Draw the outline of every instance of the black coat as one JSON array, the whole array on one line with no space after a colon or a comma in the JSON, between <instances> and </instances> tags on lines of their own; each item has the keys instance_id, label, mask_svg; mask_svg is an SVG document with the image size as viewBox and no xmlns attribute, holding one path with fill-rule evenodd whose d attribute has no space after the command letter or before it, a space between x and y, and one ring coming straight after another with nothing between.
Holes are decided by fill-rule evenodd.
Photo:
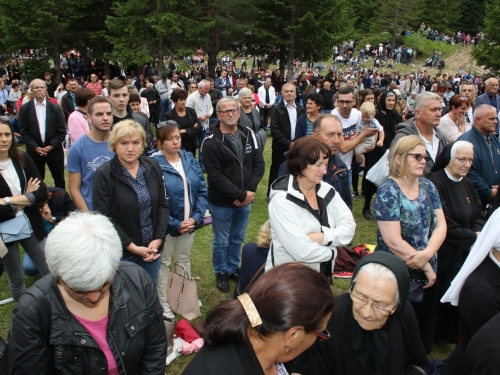
<instances>
[{"instance_id":1,"label":"black coat","mask_svg":"<svg viewBox=\"0 0 500 375\"><path fill-rule=\"evenodd\" d=\"M113 222L122 242L124 258L134 255L125 249L132 243L138 246L149 246L142 243L142 238L139 206L136 193L122 172L120 163L116 154L113 159L100 166L95 175L93 183L93 209L110 218ZM145 177L151 198L152 208L153 239L164 239L167 231L169 214L169 207L164 183L163 174L157 162L152 158L141 156L138 161L146 168Z\"/></svg>"},{"instance_id":2,"label":"black coat","mask_svg":"<svg viewBox=\"0 0 500 375\"><path fill-rule=\"evenodd\" d=\"M349 320L353 319L352 304L349 294L345 293L336 298L336 306L327 326L332 338L323 342L317 342L310 348L298 357L292 367L294 372L304 375L322 375L339 374L368 375L376 372L366 373L357 360L351 348L351 333ZM410 304L407 301L403 309L399 307L389 319L383 328L387 334L389 347L387 358L389 371L389 375L398 375L421 374L421 372L413 372L412 365L416 365L429 372L429 366L425 351L420 339L417 320Z\"/></svg>"},{"instance_id":3,"label":"black coat","mask_svg":"<svg viewBox=\"0 0 500 375\"><path fill-rule=\"evenodd\" d=\"M46 237L46 231L43 223L43 219L38 207L38 203L42 203L48 199L48 191L45 183L41 178L35 165L31 159L26 153L22 152L21 156L24 163L24 174L23 172L23 168L17 160L11 159L15 168L20 181L21 191L24 194L27 181L31 178L38 178L41 182L39 188L35 191L31 193L34 197L37 204L30 207L25 207L24 211L29 220L35 236L39 241ZM14 218L16 213L13 209L11 205L0 205L0 222L6 221ZM7 183L0 173L0 198L7 197L11 197L12 193Z\"/></svg>"},{"instance_id":4,"label":"black coat","mask_svg":"<svg viewBox=\"0 0 500 375\"><path fill-rule=\"evenodd\" d=\"M475 271L471 273L465 282L461 290L459 300L460 328L464 348L467 348L468 344L477 331L493 317L500 312L500 269L488 255Z\"/></svg>"},{"instance_id":5,"label":"black coat","mask_svg":"<svg viewBox=\"0 0 500 375\"><path fill-rule=\"evenodd\" d=\"M64 115L66 123L67 122L70 114L75 111L76 108L72 99L69 92L66 92L61 99L61 105Z\"/></svg>"},{"instance_id":6,"label":"black coat","mask_svg":"<svg viewBox=\"0 0 500 375\"><path fill-rule=\"evenodd\" d=\"M470 342L465 353L461 374L464 375L496 375L500 373L500 347L498 343L498 338L500 335L500 313L495 316L479 330Z\"/></svg>"},{"instance_id":7,"label":"black coat","mask_svg":"<svg viewBox=\"0 0 500 375\"><path fill-rule=\"evenodd\" d=\"M26 153L35 161L55 161L64 159L64 152L62 144L66 136L66 124L62 110L58 105L46 100L46 121L45 142L42 141L34 103L35 98L21 107L19 115L19 120L20 132L22 140L26 145ZM34 152L36 147L44 147L53 145L53 149L45 158Z\"/></svg>"},{"instance_id":8,"label":"black coat","mask_svg":"<svg viewBox=\"0 0 500 375\"><path fill-rule=\"evenodd\" d=\"M188 365L182 374L185 375L240 375L265 375L256 355L251 346L247 346L234 344L229 344L216 347L213 349L208 349L205 345Z\"/></svg>"},{"instance_id":9,"label":"black coat","mask_svg":"<svg viewBox=\"0 0 500 375\"><path fill-rule=\"evenodd\" d=\"M281 101L281 102L273 107L271 113L271 133L273 138L272 145L273 152L277 151L282 153L288 150L291 144L291 125L289 116L288 111L285 105L285 101ZM297 119L301 116L305 114L305 109L301 105L297 105L296 111L297 113Z\"/></svg>"},{"instance_id":10,"label":"black coat","mask_svg":"<svg viewBox=\"0 0 500 375\"><path fill-rule=\"evenodd\" d=\"M258 145L255 135L251 129L238 125L238 129L241 133L241 140L244 152L243 161L240 163L236 156L236 152L232 144L222 133L220 129L220 123L216 121L211 129L209 134L203 142L202 153L204 163L208 177L208 201L212 204L225 207L234 207L233 202L237 199L243 202L247 195L247 191L256 192L259 183L263 176L265 169L265 164L262 153Z\"/></svg>"},{"instance_id":11,"label":"black coat","mask_svg":"<svg viewBox=\"0 0 500 375\"><path fill-rule=\"evenodd\" d=\"M88 374L107 373L107 361L102 350L94 339L70 312L66 307L54 277L50 274L39 280L23 294L14 308L7 349L3 358L4 373L8 375L43 374L61 375L68 374ZM155 287L146 271L131 262L121 262L111 285L109 307L109 319L107 329L107 340L121 375L128 374L145 374L164 375L167 342L161 307Z\"/></svg>"}]
</instances>

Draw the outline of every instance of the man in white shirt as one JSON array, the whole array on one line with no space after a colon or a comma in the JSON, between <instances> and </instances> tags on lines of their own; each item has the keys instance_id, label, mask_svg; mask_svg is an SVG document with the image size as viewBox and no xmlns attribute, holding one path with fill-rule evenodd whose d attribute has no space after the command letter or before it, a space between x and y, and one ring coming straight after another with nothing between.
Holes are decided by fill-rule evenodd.
<instances>
[{"instance_id":1,"label":"man in white shirt","mask_svg":"<svg viewBox=\"0 0 500 375\"><path fill-rule=\"evenodd\" d=\"M186 106L195 109L198 116L199 120L203 127L203 131L198 135L198 144L200 148L199 156L199 160L200 168L204 170L203 160L201 151L201 147L204 140L207 134L209 126L209 120L213 113L213 107L210 95L208 94L210 89L210 82L206 80L203 80L198 83L198 90L189 95L186 101Z\"/></svg>"},{"instance_id":2,"label":"man in white shirt","mask_svg":"<svg viewBox=\"0 0 500 375\"><path fill-rule=\"evenodd\" d=\"M340 156L342 160L346 165L348 169L349 186L352 186L352 174L351 167L353 155L353 149L365 138L377 134L378 130L367 127L360 133L356 136L356 125L361 119L361 112L355 108L356 104L355 92L354 88L345 86L339 89L337 100L337 106L331 113L339 119L343 127L343 138L340 143Z\"/></svg>"},{"instance_id":3,"label":"man in white shirt","mask_svg":"<svg viewBox=\"0 0 500 375\"><path fill-rule=\"evenodd\" d=\"M275 105L276 95L274 87L271 84L271 78L267 76L264 80L264 84L258 89L259 104L261 116L261 124L266 127L268 126L268 122L271 112L271 108Z\"/></svg>"}]
</instances>

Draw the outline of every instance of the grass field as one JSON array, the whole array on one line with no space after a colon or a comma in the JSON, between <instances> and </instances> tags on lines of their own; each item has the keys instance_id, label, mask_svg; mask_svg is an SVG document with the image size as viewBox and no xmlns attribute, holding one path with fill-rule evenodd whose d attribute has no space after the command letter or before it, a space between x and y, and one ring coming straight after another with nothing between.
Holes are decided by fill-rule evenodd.
<instances>
[{"instance_id":1,"label":"grass field","mask_svg":"<svg viewBox=\"0 0 500 375\"><path fill-rule=\"evenodd\" d=\"M211 261L211 253L212 233L211 226L206 226L196 232L194 245L191 255L193 277L199 277L198 286L199 299L203 302L202 311L203 319L211 308L221 301L231 298L235 283L231 280L230 285L231 289L229 293L222 293L217 289ZM254 242L259 229L262 224L268 217L266 195L271 155L270 139L269 137L264 152L266 163L266 171L259 185L255 200L252 206L252 211L246 237L245 242ZM357 225L356 232L353 242L354 246L365 243L376 244L376 225L374 221L366 221L361 214L364 199L354 201L353 211ZM2 338L7 338L11 318L11 314L14 304L0 306L0 334ZM166 373L173 375L181 374L186 365L194 357L191 355L179 358L166 368ZM453 347L450 345L435 345L434 350L430 357L439 358L446 358ZM332 289L336 296L348 290L349 280L335 279ZM0 300L10 297L7 277L5 272L0 279ZM27 287L35 282L37 278L25 277ZM47 169L47 182L49 186L52 182L49 171Z\"/></svg>"}]
</instances>

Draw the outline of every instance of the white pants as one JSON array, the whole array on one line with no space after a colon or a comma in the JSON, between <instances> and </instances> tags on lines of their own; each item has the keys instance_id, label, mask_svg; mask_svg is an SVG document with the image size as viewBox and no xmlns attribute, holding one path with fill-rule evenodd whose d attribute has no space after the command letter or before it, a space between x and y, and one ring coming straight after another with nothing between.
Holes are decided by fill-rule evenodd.
<instances>
[{"instance_id":1,"label":"white pants","mask_svg":"<svg viewBox=\"0 0 500 375\"><path fill-rule=\"evenodd\" d=\"M164 244L163 250L161 255L159 272L157 286L157 292L161 303L162 302L167 302L168 276L168 272L173 256L175 261L183 263L190 277L191 277L190 254L194 241L194 233L188 233L177 237L167 235Z\"/></svg>"}]
</instances>

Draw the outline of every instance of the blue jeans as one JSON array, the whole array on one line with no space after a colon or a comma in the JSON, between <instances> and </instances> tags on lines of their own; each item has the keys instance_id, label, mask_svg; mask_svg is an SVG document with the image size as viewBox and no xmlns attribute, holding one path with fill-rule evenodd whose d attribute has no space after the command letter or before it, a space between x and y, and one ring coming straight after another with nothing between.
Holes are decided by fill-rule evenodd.
<instances>
[{"instance_id":1,"label":"blue jeans","mask_svg":"<svg viewBox=\"0 0 500 375\"><path fill-rule=\"evenodd\" d=\"M348 177L348 183L349 189L351 189L352 183L352 168L347 171Z\"/></svg>"},{"instance_id":2,"label":"blue jeans","mask_svg":"<svg viewBox=\"0 0 500 375\"><path fill-rule=\"evenodd\" d=\"M251 209L251 205L240 207L223 207L209 204L210 211L212 216L212 227L214 236L213 241L213 251L212 258L214 270L216 275L223 272L230 275L238 270L240 263L240 253L241 245L244 240Z\"/></svg>"},{"instance_id":3,"label":"blue jeans","mask_svg":"<svg viewBox=\"0 0 500 375\"><path fill-rule=\"evenodd\" d=\"M36 276L39 272L36 266L29 256L27 252L25 252L23 257L23 261L22 265L23 269L23 273L27 276L32 276L30 277Z\"/></svg>"},{"instance_id":4,"label":"blue jeans","mask_svg":"<svg viewBox=\"0 0 500 375\"><path fill-rule=\"evenodd\" d=\"M160 102L160 121L165 121L165 113L169 111L170 109L170 100L168 99L162 99Z\"/></svg>"},{"instance_id":5,"label":"blue jeans","mask_svg":"<svg viewBox=\"0 0 500 375\"><path fill-rule=\"evenodd\" d=\"M124 261L128 261L134 263L138 265L142 268L147 271L154 283L154 284L156 288L157 282L159 269L160 265L160 261L161 257L159 257L156 261L152 262L145 262L142 257L141 257L137 255L131 255L133 256L121 258Z\"/></svg>"},{"instance_id":6,"label":"blue jeans","mask_svg":"<svg viewBox=\"0 0 500 375\"><path fill-rule=\"evenodd\" d=\"M208 130L208 129L204 130L198 135L198 139L199 153L198 151L199 159L199 165L201 170L204 171L204 167L201 149L202 145L203 142L206 137Z\"/></svg>"}]
</instances>

